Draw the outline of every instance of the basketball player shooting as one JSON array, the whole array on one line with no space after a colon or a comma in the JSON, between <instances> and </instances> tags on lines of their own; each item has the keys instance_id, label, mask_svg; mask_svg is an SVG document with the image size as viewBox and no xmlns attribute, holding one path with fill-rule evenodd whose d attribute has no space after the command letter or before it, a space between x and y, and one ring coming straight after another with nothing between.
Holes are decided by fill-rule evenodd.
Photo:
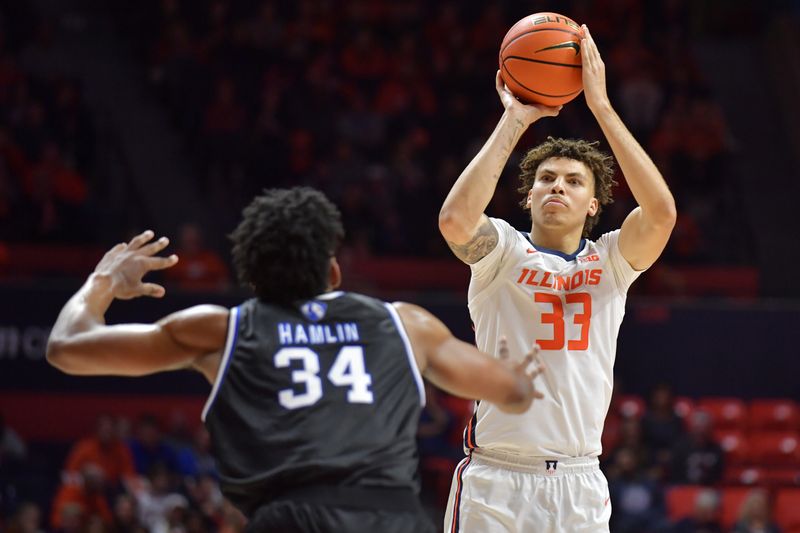
<instances>
[{"instance_id":1,"label":"basketball player shooting","mask_svg":"<svg viewBox=\"0 0 800 533\"><path fill-rule=\"evenodd\" d=\"M364 295L335 291L342 277L334 253L344 233L338 209L320 192L309 188L270 190L252 200L233 235L233 260L242 281L253 288L257 296L232 309L206 304L176 312L153 324L105 324L104 315L114 299L165 296L164 287L141 280L150 271L170 268L179 258L159 256L169 242L147 231L109 250L84 285L64 306L51 332L47 350L47 361L69 374L137 376L177 369L192 369L202 373L213 387L202 416L211 436L223 493L249 518L249 532L426 532L434 530L418 501L416 429L425 396L420 374L445 390L466 398L483 398L507 413L524 413L540 395L531 383L542 367L529 371L536 350L528 350L522 361L511 363L505 342L498 340L501 362L457 339L433 314L408 303L389 304Z\"/></svg>"},{"instance_id":2,"label":"basketball player shooting","mask_svg":"<svg viewBox=\"0 0 800 533\"><path fill-rule=\"evenodd\" d=\"M561 108L521 104L502 83L498 72L496 89L505 110L493 134L456 181L440 210L439 227L454 254L472 268L467 301L479 349L488 350L505 335L513 354L536 342L549 369L542 381L546 398L520 417L510 417L490 404L481 402L465 434L467 455L455 471L445 519L446 532L549 532L608 531L611 506L606 479L598 467L602 429L611 398L616 343L628 289L632 282L660 256L676 221L676 204L661 174L611 106L606 90L604 63L586 26L581 40L582 80L586 103L603 132L638 204L619 229L600 236L595 242L588 238L603 206L611 202L612 158L596 149L597 143L551 138L528 152L521 163L521 191L532 220L530 231L518 231L504 221L484 215L512 149L529 126L541 118L556 116Z\"/></svg>"}]
</instances>

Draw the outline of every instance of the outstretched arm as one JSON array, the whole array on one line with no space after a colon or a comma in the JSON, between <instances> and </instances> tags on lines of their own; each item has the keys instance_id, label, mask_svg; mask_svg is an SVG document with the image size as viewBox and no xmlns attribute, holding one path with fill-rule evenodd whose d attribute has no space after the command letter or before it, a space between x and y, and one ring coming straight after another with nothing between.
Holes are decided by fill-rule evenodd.
<instances>
[{"instance_id":1,"label":"outstretched arm","mask_svg":"<svg viewBox=\"0 0 800 533\"><path fill-rule=\"evenodd\" d=\"M518 101L504 85L498 71L496 78L496 89L505 109L504 113L491 136L456 181L444 202L439 214L439 226L441 233L456 256L466 263L473 264L489 253L498 243L496 230L484 213L495 191L500 176L513 149L526 129L534 122L544 116L557 116L561 106L556 108L537 105L525 105Z\"/></svg>"},{"instance_id":2,"label":"outstretched arm","mask_svg":"<svg viewBox=\"0 0 800 533\"><path fill-rule=\"evenodd\" d=\"M504 342L499 348L500 360L496 359L480 351L473 346L457 339L442 322L423 308L407 303L394 303L396 308L407 331L419 366L424 377L440 388L457 396L473 399L482 399L493 403L506 412L515 413L525 412L530 406L534 399L544 397L533 387L533 379L544 370L540 365L532 371L527 370L536 355L534 350L516 364L509 361L507 348Z\"/></svg>"},{"instance_id":3,"label":"outstretched arm","mask_svg":"<svg viewBox=\"0 0 800 533\"><path fill-rule=\"evenodd\" d=\"M107 252L83 286L64 306L51 332L47 347L47 361L68 374L137 376L172 369L195 367L213 381L216 371L212 354L222 351L226 337L228 310L218 306L199 306L174 313L154 324L125 324L110 326L105 324L104 315L114 298L129 299L141 296L162 297L165 292L162 286L142 282L142 278L148 271L168 268L177 262L177 256L159 257L155 255L168 245L166 237L150 243L154 233L147 231L135 237L128 243L119 244Z\"/></svg>"},{"instance_id":4,"label":"outstretched arm","mask_svg":"<svg viewBox=\"0 0 800 533\"><path fill-rule=\"evenodd\" d=\"M665 247L676 221L676 208L674 199L660 172L647 154L626 127L611 105L606 92L605 69L603 61L587 27L583 25L584 35L581 48L584 92L587 104L597 120L618 162L630 189L639 206L631 212L623 223L619 239L620 252L634 269L642 270L650 266L659 256Z\"/></svg>"}]
</instances>

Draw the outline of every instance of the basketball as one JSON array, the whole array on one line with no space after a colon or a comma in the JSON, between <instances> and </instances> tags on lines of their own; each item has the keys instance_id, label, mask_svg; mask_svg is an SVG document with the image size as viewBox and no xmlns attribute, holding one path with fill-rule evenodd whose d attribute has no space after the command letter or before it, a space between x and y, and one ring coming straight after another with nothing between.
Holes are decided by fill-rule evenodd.
<instances>
[{"instance_id":1,"label":"basketball","mask_svg":"<svg viewBox=\"0 0 800 533\"><path fill-rule=\"evenodd\" d=\"M524 103L535 103L550 106L557 106L569 102L579 94L582 88L582 76L580 44L583 33L580 25L564 15L548 12L528 15L512 26L503 39L499 55L499 62L502 79L513 94Z\"/></svg>"}]
</instances>

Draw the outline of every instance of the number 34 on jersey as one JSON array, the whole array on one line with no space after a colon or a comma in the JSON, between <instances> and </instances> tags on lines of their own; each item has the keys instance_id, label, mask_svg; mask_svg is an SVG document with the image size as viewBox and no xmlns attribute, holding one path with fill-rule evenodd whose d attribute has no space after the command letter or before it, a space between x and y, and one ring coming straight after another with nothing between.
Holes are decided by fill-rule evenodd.
<instances>
[{"instance_id":1,"label":"number 34 on jersey","mask_svg":"<svg viewBox=\"0 0 800 533\"><path fill-rule=\"evenodd\" d=\"M278 400L281 405L289 410L313 405L323 397L322 381L320 377L320 360L316 351L306 347L287 347L279 350L274 356L274 364L276 368L293 367L291 378L293 383L305 387L301 393L290 388L279 391ZM371 390L372 377L366 370L363 346L343 346L339 351L335 360L327 375L328 380L337 387L348 387L347 398L348 403L373 403L373 394ZM300 368L292 364L293 361L299 363Z\"/></svg>"}]
</instances>

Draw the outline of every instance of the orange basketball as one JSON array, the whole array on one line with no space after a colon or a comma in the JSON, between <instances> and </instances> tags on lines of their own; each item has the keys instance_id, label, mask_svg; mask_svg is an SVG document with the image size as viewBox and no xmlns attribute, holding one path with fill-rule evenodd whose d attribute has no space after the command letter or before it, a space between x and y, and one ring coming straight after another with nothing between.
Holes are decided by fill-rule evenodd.
<instances>
[{"instance_id":1,"label":"orange basketball","mask_svg":"<svg viewBox=\"0 0 800 533\"><path fill-rule=\"evenodd\" d=\"M514 95L525 103L537 103L549 106L555 106L569 102L580 93L582 86L582 76L580 42L583 32L580 26L568 17L556 13L544 12L526 16L511 27L504 38L500 49L499 60L502 79Z\"/></svg>"}]
</instances>

